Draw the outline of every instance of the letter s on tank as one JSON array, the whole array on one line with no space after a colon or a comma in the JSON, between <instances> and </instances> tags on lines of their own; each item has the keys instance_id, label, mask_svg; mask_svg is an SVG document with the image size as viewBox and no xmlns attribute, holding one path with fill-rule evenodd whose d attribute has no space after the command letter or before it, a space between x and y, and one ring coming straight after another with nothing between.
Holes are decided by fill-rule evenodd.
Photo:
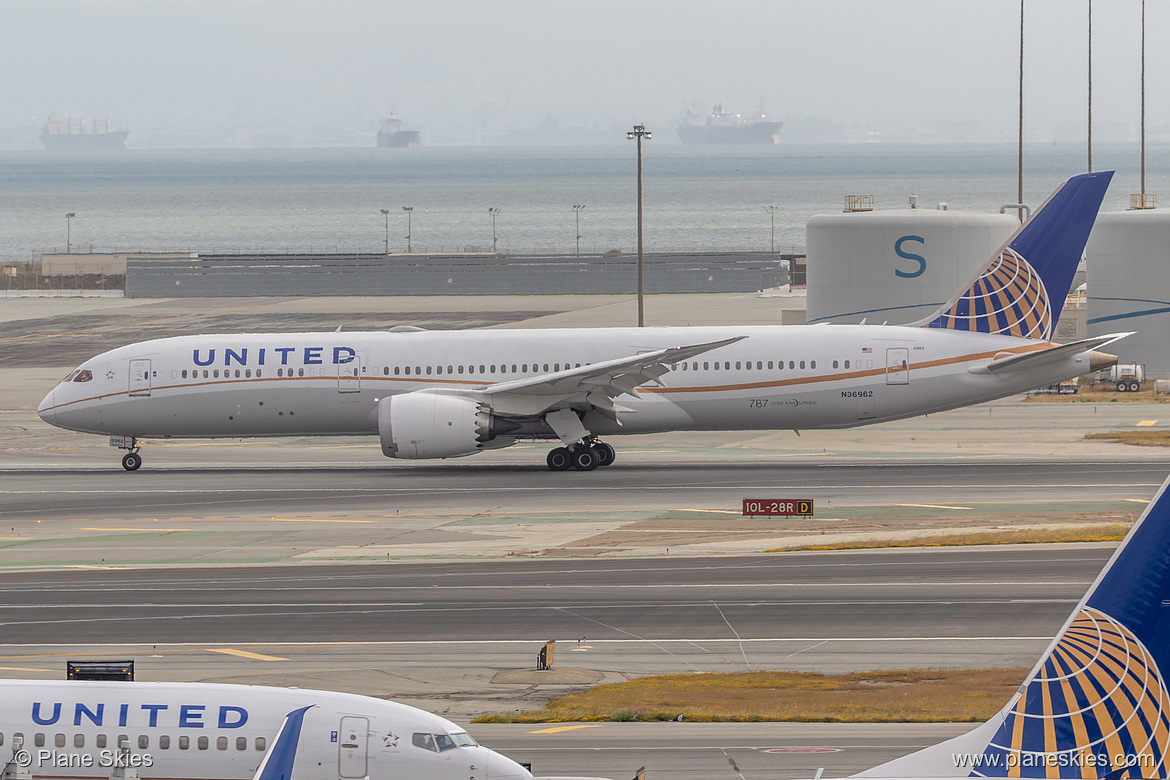
<instances>
[{"instance_id":1,"label":"letter s on tank","mask_svg":"<svg viewBox=\"0 0 1170 780\"><path fill-rule=\"evenodd\" d=\"M894 251L899 257L917 262L918 266L917 270L909 272L898 269L894 271L895 275L902 278L914 278L920 276L924 273L926 266L926 259L920 255L907 251L903 249L903 244L911 241L925 245L925 240L921 236L909 235L904 235L896 240L894 247Z\"/></svg>"}]
</instances>

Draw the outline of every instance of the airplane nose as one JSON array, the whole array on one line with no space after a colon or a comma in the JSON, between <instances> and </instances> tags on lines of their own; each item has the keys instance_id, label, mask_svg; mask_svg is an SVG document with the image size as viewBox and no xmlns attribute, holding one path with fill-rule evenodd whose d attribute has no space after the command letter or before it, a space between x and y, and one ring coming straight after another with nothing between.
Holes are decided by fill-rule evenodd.
<instances>
[{"instance_id":1,"label":"airplane nose","mask_svg":"<svg viewBox=\"0 0 1170 780\"><path fill-rule=\"evenodd\" d=\"M511 759L495 751L488 751L487 770L486 775L489 780L527 780L533 777L531 773L518 763Z\"/></svg>"},{"instance_id":2,"label":"airplane nose","mask_svg":"<svg viewBox=\"0 0 1170 780\"><path fill-rule=\"evenodd\" d=\"M37 413L45 422L56 425L56 406L54 398L55 394L55 389L49 392L41 402L37 409Z\"/></svg>"}]
</instances>

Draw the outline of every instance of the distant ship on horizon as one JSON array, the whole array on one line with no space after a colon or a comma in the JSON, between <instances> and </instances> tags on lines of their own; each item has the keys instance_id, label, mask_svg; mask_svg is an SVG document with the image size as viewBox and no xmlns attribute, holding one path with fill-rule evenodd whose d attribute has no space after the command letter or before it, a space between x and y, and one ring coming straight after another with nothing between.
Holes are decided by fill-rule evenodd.
<instances>
[{"instance_id":1,"label":"distant ship on horizon","mask_svg":"<svg viewBox=\"0 0 1170 780\"><path fill-rule=\"evenodd\" d=\"M705 117L693 111L688 110L687 115L680 122L677 128L678 137L685 144L778 144L781 122L769 121L764 113L760 110L758 117L746 118L739 114L724 113L722 103L716 103L710 114Z\"/></svg>"},{"instance_id":2,"label":"distant ship on horizon","mask_svg":"<svg viewBox=\"0 0 1170 780\"><path fill-rule=\"evenodd\" d=\"M76 127L71 117L63 121L50 118L42 128L40 139L46 149L56 151L92 151L125 150L129 131L111 131L108 116L104 122L104 127L100 128L96 117L91 120L90 131L86 132L85 118L77 120Z\"/></svg>"},{"instance_id":3,"label":"distant ship on horizon","mask_svg":"<svg viewBox=\"0 0 1170 780\"><path fill-rule=\"evenodd\" d=\"M419 131L405 128L402 120L392 112L390 116L382 119L377 135L377 147L412 148L421 146L421 137Z\"/></svg>"}]
</instances>

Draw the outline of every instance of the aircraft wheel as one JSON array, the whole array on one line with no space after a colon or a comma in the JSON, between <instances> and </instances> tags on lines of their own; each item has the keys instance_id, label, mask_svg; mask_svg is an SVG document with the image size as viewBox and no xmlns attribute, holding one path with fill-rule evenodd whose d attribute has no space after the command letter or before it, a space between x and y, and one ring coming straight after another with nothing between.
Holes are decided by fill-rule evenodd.
<instances>
[{"instance_id":1,"label":"aircraft wheel","mask_svg":"<svg viewBox=\"0 0 1170 780\"><path fill-rule=\"evenodd\" d=\"M137 452L128 452L122 459L122 465L125 470L130 471L135 471L139 469L142 464L142 458Z\"/></svg>"},{"instance_id":2,"label":"aircraft wheel","mask_svg":"<svg viewBox=\"0 0 1170 780\"><path fill-rule=\"evenodd\" d=\"M591 448L598 459L598 467L604 467L610 465L614 462L616 455L614 448L609 444L602 442L596 442Z\"/></svg>"},{"instance_id":3,"label":"aircraft wheel","mask_svg":"<svg viewBox=\"0 0 1170 780\"><path fill-rule=\"evenodd\" d=\"M580 471L590 471L596 469L599 464L599 459L592 447L580 446L570 450L571 459L573 468Z\"/></svg>"},{"instance_id":4,"label":"aircraft wheel","mask_svg":"<svg viewBox=\"0 0 1170 780\"><path fill-rule=\"evenodd\" d=\"M569 450L563 447L559 447L550 451L546 458L546 463L549 469L553 471L562 471L567 470L573 466L573 461Z\"/></svg>"}]
</instances>

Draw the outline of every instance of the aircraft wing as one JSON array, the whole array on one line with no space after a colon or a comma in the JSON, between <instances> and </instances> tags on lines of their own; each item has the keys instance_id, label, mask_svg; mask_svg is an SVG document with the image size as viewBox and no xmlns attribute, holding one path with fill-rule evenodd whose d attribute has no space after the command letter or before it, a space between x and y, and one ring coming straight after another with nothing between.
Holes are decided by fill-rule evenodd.
<instances>
[{"instance_id":1,"label":"aircraft wing","mask_svg":"<svg viewBox=\"0 0 1170 780\"><path fill-rule=\"evenodd\" d=\"M741 336L712 342L659 349L561 371L494 384L478 391L487 398L494 411L501 414L533 415L561 405L567 400L580 407L592 407L615 420L617 411L627 411L615 403L615 399L623 394L636 395L638 387L659 380L676 363L739 341L747 337Z\"/></svg>"},{"instance_id":2,"label":"aircraft wing","mask_svg":"<svg viewBox=\"0 0 1170 780\"><path fill-rule=\"evenodd\" d=\"M994 360L984 368L991 373L1029 368L1064 359L1085 351L1093 351L1133 334L1131 332L1106 335L1085 339L1039 351L1014 355L1005 358ZM1103 366L1091 366L1089 370L1097 370ZM1117 362L1115 358L1111 362Z\"/></svg>"}]
</instances>

